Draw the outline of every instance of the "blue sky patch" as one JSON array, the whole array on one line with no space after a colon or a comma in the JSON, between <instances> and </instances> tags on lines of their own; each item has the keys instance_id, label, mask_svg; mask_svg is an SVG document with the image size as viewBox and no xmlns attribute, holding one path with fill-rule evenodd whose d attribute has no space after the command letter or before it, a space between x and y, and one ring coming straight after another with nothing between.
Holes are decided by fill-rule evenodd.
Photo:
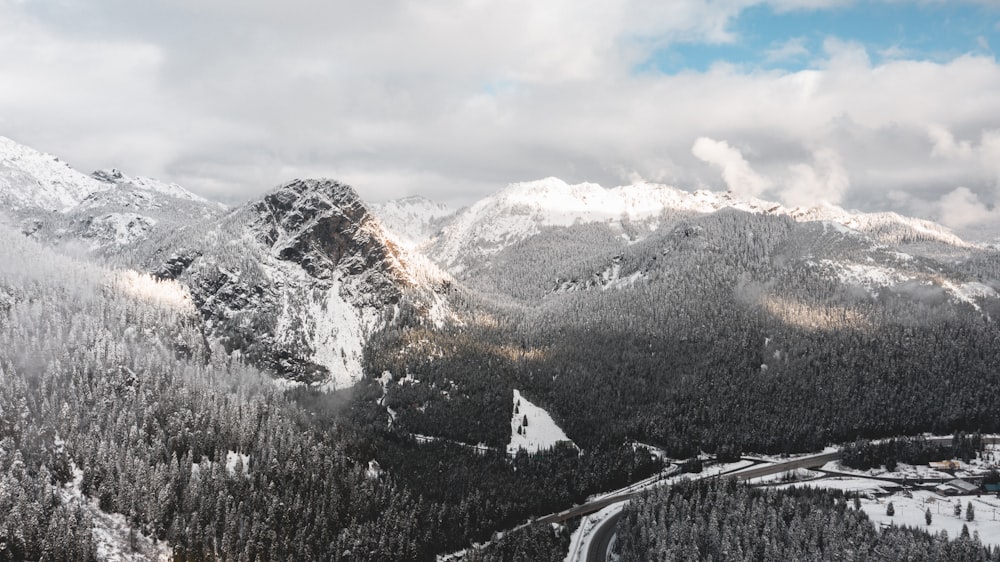
<instances>
[{"instance_id":1,"label":"blue sky patch","mask_svg":"<svg viewBox=\"0 0 1000 562\"><path fill-rule=\"evenodd\" d=\"M684 71L704 71L719 62L752 68L795 71L811 67L816 60L824 57L823 44L830 37L863 44L874 64L894 59L946 61L968 53L993 57L1000 46L1000 7L956 2L923 3L863 1L848 6L823 9L776 12L767 4L748 8L732 21L729 28L736 38L734 42L725 44L697 43L677 43L658 50L637 68L637 72L653 72L672 74Z\"/></svg>"}]
</instances>

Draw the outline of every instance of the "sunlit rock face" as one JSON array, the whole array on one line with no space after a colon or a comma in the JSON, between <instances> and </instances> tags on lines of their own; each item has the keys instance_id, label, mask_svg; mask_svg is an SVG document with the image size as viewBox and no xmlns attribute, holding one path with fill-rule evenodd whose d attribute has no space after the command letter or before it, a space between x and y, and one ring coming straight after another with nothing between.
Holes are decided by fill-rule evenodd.
<instances>
[{"instance_id":1,"label":"sunlit rock face","mask_svg":"<svg viewBox=\"0 0 1000 562\"><path fill-rule=\"evenodd\" d=\"M371 333L391 316L404 294L420 293L425 275L415 274L406 255L391 239L352 188L334 180L294 180L216 220L207 222L163 242L163 251L153 251L158 258L148 266L159 278L179 280L190 287L193 301L206 321L208 335L232 350L238 349L251 361L289 380L327 385L338 388L351 385L362 377L363 346ZM433 303L432 290L427 290L427 311Z\"/></svg>"}]
</instances>

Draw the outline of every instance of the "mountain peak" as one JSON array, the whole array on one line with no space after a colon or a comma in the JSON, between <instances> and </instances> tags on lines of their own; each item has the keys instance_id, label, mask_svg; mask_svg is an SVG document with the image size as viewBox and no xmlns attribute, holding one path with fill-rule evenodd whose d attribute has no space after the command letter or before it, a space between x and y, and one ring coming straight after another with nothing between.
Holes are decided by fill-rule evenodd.
<instances>
[{"instance_id":1,"label":"mountain peak","mask_svg":"<svg viewBox=\"0 0 1000 562\"><path fill-rule=\"evenodd\" d=\"M297 262L311 275L318 278L328 278L338 266L351 273L359 273L382 262L398 272L398 258L386 239L380 226L353 188L336 180L326 179L298 179L281 185L250 207L260 216L259 233L261 241L272 248L279 259Z\"/></svg>"}]
</instances>

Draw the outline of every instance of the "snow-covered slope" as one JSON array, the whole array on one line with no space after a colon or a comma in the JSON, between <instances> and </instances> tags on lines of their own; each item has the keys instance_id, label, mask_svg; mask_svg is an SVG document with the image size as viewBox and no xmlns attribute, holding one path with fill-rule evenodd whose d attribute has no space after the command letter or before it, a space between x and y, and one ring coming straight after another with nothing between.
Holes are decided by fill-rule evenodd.
<instances>
[{"instance_id":1,"label":"snow-covered slope","mask_svg":"<svg viewBox=\"0 0 1000 562\"><path fill-rule=\"evenodd\" d=\"M45 154L4 137L0 137L0 208L17 211L22 209L31 208L53 211L64 211L80 203L84 198L93 193L110 189L110 185L78 172L54 156Z\"/></svg>"},{"instance_id":2,"label":"snow-covered slope","mask_svg":"<svg viewBox=\"0 0 1000 562\"><path fill-rule=\"evenodd\" d=\"M513 184L495 195L483 199L461 212L445 226L442 234L434 242L430 249L431 256L444 266L461 271L466 266L465 262L492 255L509 246L536 234L543 228L549 226L569 226L575 223L617 221L626 218L633 221L652 219L659 215L665 207L664 195L670 199L674 192L637 186L622 187L609 190L592 183L570 185L556 178L549 178L537 181Z\"/></svg>"},{"instance_id":3,"label":"snow-covered slope","mask_svg":"<svg viewBox=\"0 0 1000 562\"><path fill-rule=\"evenodd\" d=\"M441 225L446 218L454 214L454 210L446 205L432 201L420 196L412 196L371 205L372 212L376 215L385 227L403 243L410 247L418 247L429 239L439 230Z\"/></svg>"},{"instance_id":4,"label":"snow-covered slope","mask_svg":"<svg viewBox=\"0 0 1000 562\"><path fill-rule=\"evenodd\" d=\"M221 203L213 202L203 197L197 195L174 183L165 183L155 179L139 176L133 177L126 175L117 169L108 169L93 172L92 177L104 183L111 185L131 187L140 191L168 196L177 199L212 205L221 209L226 209Z\"/></svg>"},{"instance_id":5,"label":"snow-covered slope","mask_svg":"<svg viewBox=\"0 0 1000 562\"><path fill-rule=\"evenodd\" d=\"M786 214L799 222L823 221L865 234L882 243L891 244L924 241L937 242L961 248L967 248L972 246L943 226L926 220L903 216L893 212L864 213L847 211L839 207L827 204L823 204L810 208L797 207L790 209L780 207L772 212Z\"/></svg>"},{"instance_id":6,"label":"snow-covered slope","mask_svg":"<svg viewBox=\"0 0 1000 562\"><path fill-rule=\"evenodd\" d=\"M22 231L42 241L58 244L83 242L85 249L94 252L114 252L152 236L159 230L175 230L195 222L216 217L226 210L224 206L196 195L175 184L166 184L152 179L126 176L117 170L102 170L88 176L74 170L57 158L0 137L0 211L5 211L15 223L20 223Z\"/></svg>"},{"instance_id":7,"label":"snow-covered slope","mask_svg":"<svg viewBox=\"0 0 1000 562\"><path fill-rule=\"evenodd\" d=\"M180 192L166 192L146 189L129 182L112 183L109 189L91 193L78 204L57 214L32 212L27 210L18 213L24 226L23 230L36 238L58 243L82 241L90 252L116 253L124 246L132 246L161 232L171 232L199 222L212 219L224 214L224 207L196 196L186 197Z\"/></svg>"}]
</instances>

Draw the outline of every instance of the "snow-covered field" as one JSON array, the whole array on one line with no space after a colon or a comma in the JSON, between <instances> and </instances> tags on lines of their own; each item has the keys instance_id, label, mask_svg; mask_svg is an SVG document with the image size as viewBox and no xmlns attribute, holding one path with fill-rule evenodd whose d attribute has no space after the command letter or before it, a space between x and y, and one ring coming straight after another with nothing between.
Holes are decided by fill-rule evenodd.
<instances>
[{"instance_id":1,"label":"snow-covered field","mask_svg":"<svg viewBox=\"0 0 1000 562\"><path fill-rule=\"evenodd\" d=\"M516 388L513 392L513 407L511 421L511 440L507 447L508 454L515 455L521 448L531 453L552 448L560 441L572 442L546 411L524 398Z\"/></svg>"},{"instance_id":2,"label":"snow-covered field","mask_svg":"<svg viewBox=\"0 0 1000 562\"><path fill-rule=\"evenodd\" d=\"M861 508L877 526L893 525L915 527L935 533L945 529L950 539L958 538L963 525L967 523L970 534L977 531L982 542L987 545L1000 546L1000 499L985 495L981 497L971 496L946 497L928 490L918 490L879 497L874 495L886 493L882 487L886 482L858 477L833 477L775 486L771 489L807 486L861 494ZM975 517L972 522L966 521L966 508L970 500L974 507ZM929 508L933 519L930 525L926 525L925 514ZM954 516L955 503L961 504L961 517ZM887 504L893 502L894 516L887 515Z\"/></svg>"},{"instance_id":3,"label":"snow-covered field","mask_svg":"<svg viewBox=\"0 0 1000 562\"><path fill-rule=\"evenodd\" d=\"M914 491L911 498L898 493L887 498L862 499L862 510L877 524L918 527L933 533L943 530L947 531L949 538L954 539L960 535L963 524L967 525L970 533L978 532L980 539L985 545L1000 546L1000 502L994 497L963 496L952 498L943 497L928 491ZM975 519L970 522L966 520L966 508L970 501L974 507ZM891 517L886 514L887 503L893 502L895 514ZM958 518L954 514L955 502L960 502L962 513ZM932 521L930 525L926 524L925 513L928 508L932 513Z\"/></svg>"}]
</instances>

